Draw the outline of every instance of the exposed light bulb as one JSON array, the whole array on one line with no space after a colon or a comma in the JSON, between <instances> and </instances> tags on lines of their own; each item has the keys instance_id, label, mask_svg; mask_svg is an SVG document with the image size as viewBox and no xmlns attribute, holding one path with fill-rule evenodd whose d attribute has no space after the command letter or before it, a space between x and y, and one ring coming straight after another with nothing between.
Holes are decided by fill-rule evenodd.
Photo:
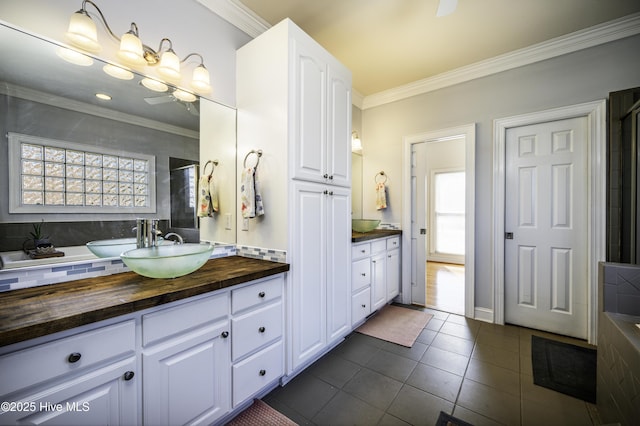
<instances>
[{"instance_id":1,"label":"exposed light bulb","mask_svg":"<svg viewBox=\"0 0 640 426\"><path fill-rule=\"evenodd\" d=\"M97 39L97 32L96 25L86 12L81 10L75 13L71 16L66 37L76 46L90 52L97 52L101 50L101 47Z\"/></svg>"},{"instance_id":2,"label":"exposed light bulb","mask_svg":"<svg viewBox=\"0 0 640 426\"><path fill-rule=\"evenodd\" d=\"M96 93L95 95L98 99L106 101L108 101L112 100L112 97L110 95L103 93Z\"/></svg>"}]
</instances>

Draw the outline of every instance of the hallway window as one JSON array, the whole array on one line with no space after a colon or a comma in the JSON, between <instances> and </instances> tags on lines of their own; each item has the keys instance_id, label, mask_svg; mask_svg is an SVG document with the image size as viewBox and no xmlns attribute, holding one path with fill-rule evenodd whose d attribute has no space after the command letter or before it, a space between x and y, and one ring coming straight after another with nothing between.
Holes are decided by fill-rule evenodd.
<instances>
[{"instance_id":1,"label":"hallway window","mask_svg":"<svg viewBox=\"0 0 640 426\"><path fill-rule=\"evenodd\" d=\"M433 243L432 247L435 247L435 253L441 254L464 255L465 251L465 171L444 171L434 173L433 181L434 210L432 227L436 231L432 233Z\"/></svg>"}]
</instances>

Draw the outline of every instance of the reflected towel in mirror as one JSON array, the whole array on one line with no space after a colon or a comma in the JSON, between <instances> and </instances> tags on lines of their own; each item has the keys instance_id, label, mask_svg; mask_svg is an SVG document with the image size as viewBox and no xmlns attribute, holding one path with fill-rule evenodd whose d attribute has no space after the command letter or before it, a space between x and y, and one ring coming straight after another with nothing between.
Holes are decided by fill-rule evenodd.
<instances>
[{"instance_id":1,"label":"reflected towel in mirror","mask_svg":"<svg viewBox=\"0 0 640 426\"><path fill-rule=\"evenodd\" d=\"M198 217L212 217L214 212L219 212L219 207L218 192L213 175L202 175L199 181L198 196Z\"/></svg>"}]
</instances>

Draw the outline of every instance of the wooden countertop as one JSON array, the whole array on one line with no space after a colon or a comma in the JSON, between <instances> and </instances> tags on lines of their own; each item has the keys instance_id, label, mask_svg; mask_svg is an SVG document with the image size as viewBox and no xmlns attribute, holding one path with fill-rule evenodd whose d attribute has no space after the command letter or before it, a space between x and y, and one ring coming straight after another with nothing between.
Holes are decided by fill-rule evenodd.
<instances>
[{"instance_id":1,"label":"wooden countertop","mask_svg":"<svg viewBox=\"0 0 640 426\"><path fill-rule=\"evenodd\" d=\"M129 272L30 288L9 291L0 293L0 346L11 344L69 329L164 304L284 272L289 270L288 264L235 256L210 260L197 271L181 277L170 279L154 279L141 276L133 272Z\"/></svg>"},{"instance_id":2,"label":"wooden countertop","mask_svg":"<svg viewBox=\"0 0 640 426\"><path fill-rule=\"evenodd\" d=\"M380 238L383 238L395 235L401 235L403 231L399 230L392 230L376 229L366 233L361 233L352 231L352 243L356 243Z\"/></svg>"}]
</instances>

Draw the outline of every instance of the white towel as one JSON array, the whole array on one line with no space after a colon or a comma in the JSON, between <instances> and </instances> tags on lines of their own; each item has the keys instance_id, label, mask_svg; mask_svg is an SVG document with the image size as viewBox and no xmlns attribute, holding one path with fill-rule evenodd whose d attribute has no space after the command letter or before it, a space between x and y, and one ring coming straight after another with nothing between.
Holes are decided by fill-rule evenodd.
<instances>
[{"instance_id":1,"label":"white towel","mask_svg":"<svg viewBox=\"0 0 640 426\"><path fill-rule=\"evenodd\" d=\"M241 177L241 186L240 190L241 194L241 210L243 218L254 218L258 216L264 215L264 209L262 197L260 191L260 186L255 168L251 167L243 169Z\"/></svg>"},{"instance_id":2,"label":"white towel","mask_svg":"<svg viewBox=\"0 0 640 426\"><path fill-rule=\"evenodd\" d=\"M381 183L376 183L375 192L376 190L376 206L377 210L387 209L386 192L386 188L384 183L380 182Z\"/></svg>"}]
</instances>

